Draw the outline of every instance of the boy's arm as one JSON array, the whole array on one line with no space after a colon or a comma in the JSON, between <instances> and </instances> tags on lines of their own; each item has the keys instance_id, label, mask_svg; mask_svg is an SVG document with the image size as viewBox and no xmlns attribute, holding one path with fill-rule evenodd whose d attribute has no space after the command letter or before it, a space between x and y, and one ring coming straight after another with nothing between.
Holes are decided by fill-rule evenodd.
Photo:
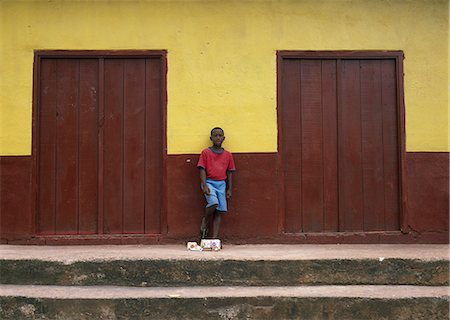
<instances>
[{"instance_id":1,"label":"boy's arm","mask_svg":"<svg viewBox=\"0 0 450 320\"><path fill-rule=\"evenodd\" d=\"M204 168L200 167L199 169L200 173L201 188L202 188L204 194L209 195L210 193L210 191L206 183L206 170Z\"/></svg>"},{"instance_id":2,"label":"boy's arm","mask_svg":"<svg viewBox=\"0 0 450 320\"><path fill-rule=\"evenodd\" d=\"M230 198L232 195L232 171L227 171L227 190L226 194L227 198Z\"/></svg>"}]
</instances>

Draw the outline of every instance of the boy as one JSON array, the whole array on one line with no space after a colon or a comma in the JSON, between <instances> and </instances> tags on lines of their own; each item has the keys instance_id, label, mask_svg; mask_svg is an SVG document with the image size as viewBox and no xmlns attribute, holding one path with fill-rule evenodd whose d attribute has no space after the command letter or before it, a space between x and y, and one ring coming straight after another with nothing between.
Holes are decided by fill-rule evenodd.
<instances>
[{"instance_id":1,"label":"boy","mask_svg":"<svg viewBox=\"0 0 450 320\"><path fill-rule=\"evenodd\" d=\"M221 214L227 213L227 207L226 198L230 198L232 194L232 172L236 170L233 158L231 153L222 148L222 144L225 138L223 129L216 127L211 130L210 140L212 141L212 146L203 150L200 156L197 166L200 172L201 188L205 196L207 203L205 210L204 216L202 220L200 230L201 238L205 238L208 232L207 228L210 219L213 215L213 238L217 238L221 220Z\"/></svg>"}]
</instances>

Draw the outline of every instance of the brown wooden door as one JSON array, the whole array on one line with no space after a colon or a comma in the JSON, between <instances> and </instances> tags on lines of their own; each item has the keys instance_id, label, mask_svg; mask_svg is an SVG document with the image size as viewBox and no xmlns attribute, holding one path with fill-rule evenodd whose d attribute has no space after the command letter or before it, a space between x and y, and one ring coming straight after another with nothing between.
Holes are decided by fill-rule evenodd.
<instances>
[{"instance_id":1,"label":"brown wooden door","mask_svg":"<svg viewBox=\"0 0 450 320\"><path fill-rule=\"evenodd\" d=\"M44 57L39 60L38 141L38 180L37 233L50 235L57 234L140 234L161 232L161 208L163 169L163 112L162 101L163 79L161 58L132 57L128 58L98 57L90 58L76 57L72 58Z\"/></svg>"},{"instance_id":2,"label":"brown wooden door","mask_svg":"<svg viewBox=\"0 0 450 320\"><path fill-rule=\"evenodd\" d=\"M344 59L291 58L281 59L280 95L281 103L279 108L280 124L280 140L284 185L285 232L323 232L400 230L400 200L399 121L398 116L396 60L384 58Z\"/></svg>"}]
</instances>

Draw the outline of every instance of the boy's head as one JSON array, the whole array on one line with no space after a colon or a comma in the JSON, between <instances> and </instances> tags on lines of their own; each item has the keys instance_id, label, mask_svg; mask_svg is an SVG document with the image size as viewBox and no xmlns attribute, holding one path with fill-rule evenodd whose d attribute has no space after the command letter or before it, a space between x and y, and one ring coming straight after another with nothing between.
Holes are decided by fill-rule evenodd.
<instances>
[{"instance_id":1,"label":"boy's head","mask_svg":"<svg viewBox=\"0 0 450 320\"><path fill-rule=\"evenodd\" d=\"M211 130L211 134L210 139L215 147L221 147L222 144L225 139L224 133L223 129L219 127L216 127Z\"/></svg>"}]
</instances>

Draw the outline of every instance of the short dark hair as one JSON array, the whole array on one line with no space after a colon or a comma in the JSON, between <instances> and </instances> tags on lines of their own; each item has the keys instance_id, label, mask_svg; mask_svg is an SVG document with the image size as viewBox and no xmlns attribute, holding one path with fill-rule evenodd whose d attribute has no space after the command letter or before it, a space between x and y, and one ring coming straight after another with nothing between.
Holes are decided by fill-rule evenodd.
<instances>
[{"instance_id":1,"label":"short dark hair","mask_svg":"<svg viewBox=\"0 0 450 320\"><path fill-rule=\"evenodd\" d=\"M213 131L217 129L221 130L223 134L224 132L224 130L220 127L213 127L215 128L211 129L210 135L212 135Z\"/></svg>"}]
</instances>

